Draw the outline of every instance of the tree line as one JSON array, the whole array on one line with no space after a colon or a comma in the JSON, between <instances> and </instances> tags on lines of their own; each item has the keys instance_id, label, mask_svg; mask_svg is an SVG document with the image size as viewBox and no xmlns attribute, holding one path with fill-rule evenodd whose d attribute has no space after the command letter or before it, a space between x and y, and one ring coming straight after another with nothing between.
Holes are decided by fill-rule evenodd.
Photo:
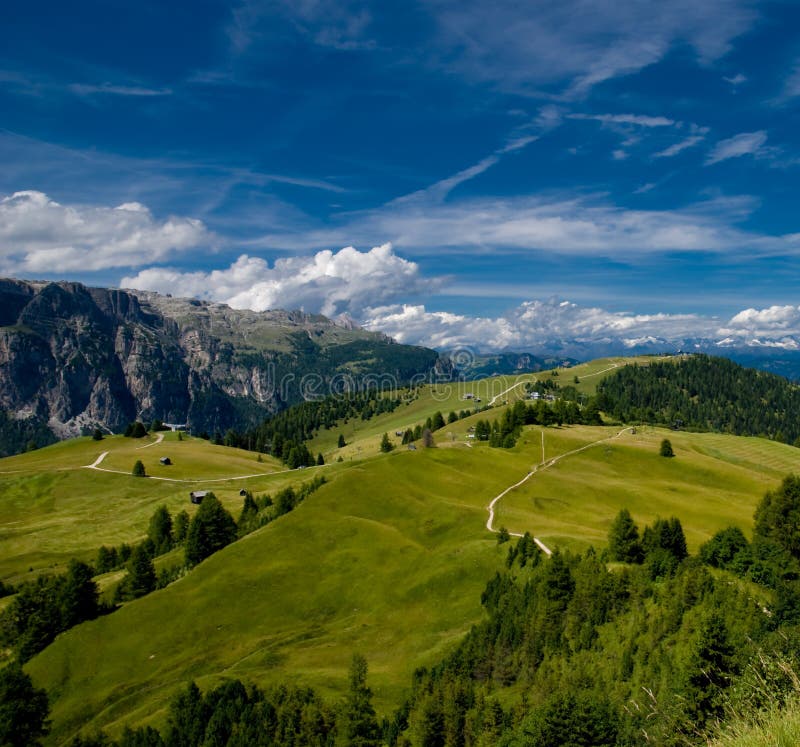
<instances>
[{"instance_id":1,"label":"tree line","mask_svg":"<svg viewBox=\"0 0 800 747\"><path fill-rule=\"evenodd\" d=\"M601 425L602 421L599 410L594 400L590 400L585 406L581 407L576 402L557 399L551 404L541 400L531 403L519 401L505 411L501 418L490 421L487 419L478 421L475 426L475 437L479 440L488 441L491 447L514 448L524 425L538 425L545 426L571 424Z\"/></svg>"},{"instance_id":2,"label":"tree line","mask_svg":"<svg viewBox=\"0 0 800 747\"><path fill-rule=\"evenodd\" d=\"M598 402L601 410L624 422L645 422L689 429L768 437L775 440L796 445L800 444L800 420L796 417L800 409L800 387L775 374L743 367L727 359L695 354L676 361L655 361L646 366L633 365L620 368L598 385Z\"/></svg>"},{"instance_id":3,"label":"tree line","mask_svg":"<svg viewBox=\"0 0 800 747\"><path fill-rule=\"evenodd\" d=\"M406 390L403 397L386 395L374 389L329 396L319 400L304 402L293 406L269 418L256 428L241 433L230 429L220 441L225 445L269 454L283 461L291 468L324 464L321 453L315 457L304 443L310 440L322 429L330 429L340 422L346 423L355 418L366 421L380 414L392 412L403 403L409 403L418 396L417 389Z\"/></svg>"}]
</instances>

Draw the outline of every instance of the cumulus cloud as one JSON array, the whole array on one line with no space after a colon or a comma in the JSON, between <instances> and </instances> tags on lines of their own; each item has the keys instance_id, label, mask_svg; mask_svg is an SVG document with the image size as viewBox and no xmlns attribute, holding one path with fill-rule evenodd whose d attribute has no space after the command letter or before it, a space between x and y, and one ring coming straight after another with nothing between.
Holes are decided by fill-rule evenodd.
<instances>
[{"instance_id":1,"label":"cumulus cloud","mask_svg":"<svg viewBox=\"0 0 800 747\"><path fill-rule=\"evenodd\" d=\"M73 270L90 271L116 267L136 267L165 259L175 253L208 244L213 238L201 221L190 218L171 216L161 221L157 220L145 206L137 202L125 203L116 207L92 206L63 206L39 191L21 191L0 199L0 267L6 273L49 273Z\"/></svg>"},{"instance_id":2,"label":"cumulus cloud","mask_svg":"<svg viewBox=\"0 0 800 747\"><path fill-rule=\"evenodd\" d=\"M722 344L762 345L772 347L778 347L789 350L800 350L800 307L789 305L774 305L763 309L749 308L741 311L732 317L727 324L718 331L723 338Z\"/></svg>"},{"instance_id":3,"label":"cumulus cloud","mask_svg":"<svg viewBox=\"0 0 800 747\"><path fill-rule=\"evenodd\" d=\"M182 272L173 269L149 268L133 276L122 278L121 286L183 296L195 296L226 303L235 308L246 308L258 311L280 308L301 308L308 312L319 312L331 317L344 312L360 316L363 309L417 293L435 290L440 281L422 278L417 264L396 255L389 243L364 252L349 246L337 252L323 250L310 257L294 257L278 259L272 267L262 258L241 255L229 268L207 272Z\"/></svg>"},{"instance_id":4,"label":"cumulus cloud","mask_svg":"<svg viewBox=\"0 0 800 747\"><path fill-rule=\"evenodd\" d=\"M363 323L367 328L385 332L402 342L423 344L442 349L470 347L485 351L554 349L568 342L589 345L604 345L630 348L648 341L674 341L713 334L718 324L709 318L691 314L636 314L582 306L563 300L551 299L546 301L537 300L523 303L504 316L494 318L471 316L439 311L428 311L424 305L396 305L368 309Z\"/></svg>"},{"instance_id":5,"label":"cumulus cloud","mask_svg":"<svg viewBox=\"0 0 800 747\"><path fill-rule=\"evenodd\" d=\"M523 351L575 352L581 350L622 352L628 349L645 346L657 350L667 350L700 343L704 349L731 347L766 347L792 351L800 350L800 306L773 306L768 308L743 310L724 323L715 318L694 314L638 314L579 305L565 300L551 299L525 302L503 316L491 318L427 310L424 305L394 305L367 310L363 323L367 328L384 332L405 343L421 344L442 349L470 348L486 352L506 350Z\"/></svg>"},{"instance_id":6,"label":"cumulus cloud","mask_svg":"<svg viewBox=\"0 0 800 747\"><path fill-rule=\"evenodd\" d=\"M741 133L725 140L718 142L706 160L706 165L711 165L727 159L750 155L757 156L763 152L767 139L767 134L764 130L748 133Z\"/></svg>"}]
</instances>

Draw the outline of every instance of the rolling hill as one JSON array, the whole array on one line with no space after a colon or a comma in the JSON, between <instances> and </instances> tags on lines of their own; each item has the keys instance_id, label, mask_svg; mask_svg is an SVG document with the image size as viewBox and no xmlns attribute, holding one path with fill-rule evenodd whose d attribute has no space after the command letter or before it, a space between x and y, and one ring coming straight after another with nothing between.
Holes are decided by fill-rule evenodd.
<instances>
[{"instance_id":1,"label":"rolling hill","mask_svg":"<svg viewBox=\"0 0 800 747\"><path fill-rule=\"evenodd\" d=\"M614 515L626 505L640 524L676 514L682 519L691 551L721 528L733 524L749 532L753 510L765 490L774 487L787 472L800 470L800 450L764 439L614 426L527 427L514 449L495 449L465 438L478 418L497 416L523 394L530 375L470 383L469 391L425 386L412 403L368 421L349 422L320 433L314 442L326 454L326 484L295 510L212 556L178 581L108 615L66 632L26 666L37 684L46 687L53 701L54 745L82 729L103 728L118 734L125 723L161 723L175 690L192 678L204 689L230 676L263 685L287 681L309 684L330 697L341 694L351 653L366 655L377 708L386 715L400 703L414 669L440 659L483 614L478 598L488 578L504 564L505 551L486 528L488 502L532 472L532 476L497 503L495 527L534 534L552 548L603 547ZM15 531L14 549L2 558L9 578L24 572L33 547L54 545L42 561L63 562L70 553L90 553L98 544L141 537L154 506L187 507L191 485L211 485L235 514L241 504L240 485L261 493L308 480L313 470L283 471L278 463L254 461L252 454L214 446L201 440L171 441L141 450L127 439L117 438L98 444L84 438L0 462L7 494L31 481L36 511L28 513L22 496L4 516L4 528ZM379 436L466 404L466 393L496 405L436 432L437 448L379 454ZM558 378L591 394L599 381L628 361L616 359L558 372ZM148 474L192 481L172 483L83 468L106 449L111 452L100 465L126 470L134 457L145 454ZM47 491L62 482L82 497L71 504ZM668 461L658 456L658 443L666 434L672 441L677 457ZM97 517L81 542L70 540L91 517ZM334 438L344 427L349 445L337 450ZM157 466L161 453L171 455L175 468Z\"/></svg>"}]
</instances>

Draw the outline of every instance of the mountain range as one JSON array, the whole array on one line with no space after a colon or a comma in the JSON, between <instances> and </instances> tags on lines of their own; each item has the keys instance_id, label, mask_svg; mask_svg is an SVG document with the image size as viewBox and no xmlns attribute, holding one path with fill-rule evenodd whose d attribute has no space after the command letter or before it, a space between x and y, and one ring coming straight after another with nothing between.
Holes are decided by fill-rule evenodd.
<instances>
[{"instance_id":1,"label":"mountain range","mask_svg":"<svg viewBox=\"0 0 800 747\"><path fill-rule=\"evenodd\" d=\"M451 363L431 349L399 344L382 334L364 331L346 320L336 322L319 315L280 311L254 312L194 299L179 299L154 293L89 287L73 282L33 282L7 279L0 280L0 454L16 452L30 441L38 445L97 429L118 433L133 419L183 424L193 431L222 432L231 427L245 427L304 398L325 396L334 386L341 390L364 385L364 377L375 376L384 384L432 374L449 375Z\"/></svg>"}]
</instances>

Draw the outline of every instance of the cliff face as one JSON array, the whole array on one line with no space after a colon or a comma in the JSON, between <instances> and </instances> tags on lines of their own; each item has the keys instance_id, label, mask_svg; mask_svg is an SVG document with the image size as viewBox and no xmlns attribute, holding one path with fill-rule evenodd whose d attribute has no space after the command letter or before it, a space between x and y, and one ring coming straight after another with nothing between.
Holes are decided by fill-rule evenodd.
<instances>
[{"instance_id":1,"label":"cliff face","mask_svg":"<svg viewBox=\"0 0 800 747\"><path fill-rule=\"evenodd\" d=\"M135 291L89 288L77 283L37 283L0 279L0 455L22 450L26 443L12 443L26 433L52 433L55 439L77 435L95 427L118 432L134 419L188 424L194 430L212 432L254 424L267 415L306 397L326 394L332 385L340 389L359 385L361 377L372 375L402 381L444 366L433 350L396 344L384 336L300 312L240 312L223 305Z\"/></svg>"}]
</instances>

